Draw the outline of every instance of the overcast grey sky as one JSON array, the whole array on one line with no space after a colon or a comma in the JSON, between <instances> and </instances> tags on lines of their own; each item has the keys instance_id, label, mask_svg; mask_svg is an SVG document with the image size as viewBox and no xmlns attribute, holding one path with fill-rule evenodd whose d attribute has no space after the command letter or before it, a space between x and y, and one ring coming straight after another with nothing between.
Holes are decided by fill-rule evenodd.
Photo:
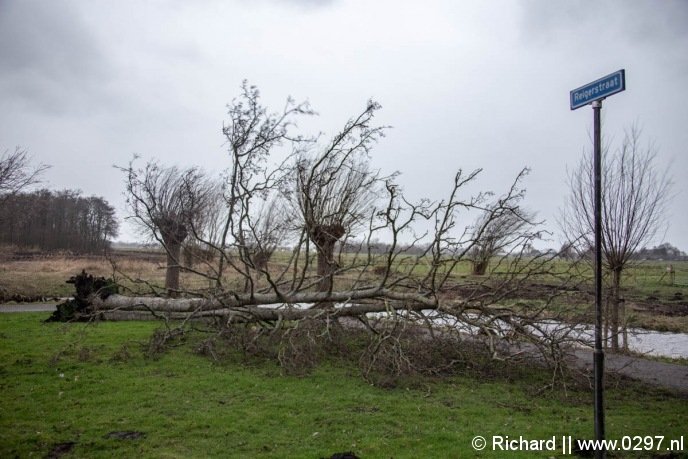
<instances>
[{"instance_id":1,"label":"overcast grey sky","mask_svg":"<svg viewBox=\"0 0 688 459\"><path fill-rule=\"evenodd\" d=\"M170 164L199 165L214 171L229 165L221 131L227 104L238 94L243 78L259 87L266 105L280 110L287 96L309 101L321 116L300 125L308 132L332 134L350 117L361 111L370 97L383 104L377 121L394 127L374 150L373 164L388 172L401 171L400 181L409 196L439 198L446 194L455 170L485 168L475 188L503 192L521 168L529 165L527 204L556 232L555 218L567 195L566 174L589 146L593 111L587 106L571 113L568 100L569 90L625 67L628 90L604 101L604 132L607 138L621 140L624 128L636 121L659 150L660 167L670 167L675 182L670 228L661 239L688 251L688 8L688 1L462 1L344 0L124 1L0 0L0 150L23 146L38 160L52 165L45 178L49 188L72 188L107 198L124 217L122 174L111 165L126 165L134 153ZM133 231L125 224L120 239L133 240ZM550 247L559 245L559 235L555 233Z\"/></svg>"}]
</instances>

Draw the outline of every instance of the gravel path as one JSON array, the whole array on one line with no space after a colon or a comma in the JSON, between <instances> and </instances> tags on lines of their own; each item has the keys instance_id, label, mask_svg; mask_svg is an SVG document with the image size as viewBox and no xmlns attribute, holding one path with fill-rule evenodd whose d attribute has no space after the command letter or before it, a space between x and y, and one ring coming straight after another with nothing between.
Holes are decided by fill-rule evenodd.
<instances>
[{"instance_id":1,"label":"gravel path","mask_svg":"<svg viewBox=\"0 0 688 459\"><path fill-rule=\"evenodd\" d=\"M610 372L615 372L634 379L639 380L648 384L688 394L688 366L667 363L636 357L605 353L605 371ZM0 313L35 312L53 312L56 308L56 303L23 303L21 304L0 304ZM591 350L579 349L574 352L574 365L580 369L592 371L593 365L593 355Z\"/></svg>"},{"instance_id":2,"label":"gravel path","mask_svg":"<svg viewBox=\"0 0 688 459\"><path fill-rule=\"evenodd\" d=\"M20 303L18 304L0 304L0 313L27 312L51 312L56 310L56 303Z\"/></svg>"}]
</instances>

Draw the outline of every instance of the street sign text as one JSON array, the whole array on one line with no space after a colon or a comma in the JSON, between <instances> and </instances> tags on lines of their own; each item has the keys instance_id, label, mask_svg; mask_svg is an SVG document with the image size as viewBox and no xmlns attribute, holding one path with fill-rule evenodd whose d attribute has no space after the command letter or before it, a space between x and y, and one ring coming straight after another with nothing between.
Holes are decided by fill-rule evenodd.
<instances>
[{"instance_id":1,"label":"street sign text","mask_svg":"<svg viewBox=\"0 0 688 459\"><path fill-rule=\"evenodd\" d=\"M611 95L625 90L625 70L623 69L618 71L585 85L570 92L570 109L574 110L597 100L603 99Z\"/></svg>"}]
</instances>

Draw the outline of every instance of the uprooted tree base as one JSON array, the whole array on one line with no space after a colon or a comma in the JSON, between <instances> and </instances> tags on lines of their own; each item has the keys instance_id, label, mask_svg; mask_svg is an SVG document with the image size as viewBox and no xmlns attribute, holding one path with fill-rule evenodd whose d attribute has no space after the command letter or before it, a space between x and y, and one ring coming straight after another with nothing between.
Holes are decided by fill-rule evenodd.
<instances>
[{"instance_id":1,"label":"uprooted tree base","mask_svg":"<svg viewBox=\"0 0 688 459\"><path fill-rule=\"evenodd\" d=\"M93 298L97 297L103 300L113 294L118 292L117 286L113 280L102 277L94 277L83 270L80 274L71 277L66 282L74 285L75 289L75 293L74 298L65 301L57 305L57 308L45 322L52 322L87 321L94 319Z\"/></svg>"}]
</instances>

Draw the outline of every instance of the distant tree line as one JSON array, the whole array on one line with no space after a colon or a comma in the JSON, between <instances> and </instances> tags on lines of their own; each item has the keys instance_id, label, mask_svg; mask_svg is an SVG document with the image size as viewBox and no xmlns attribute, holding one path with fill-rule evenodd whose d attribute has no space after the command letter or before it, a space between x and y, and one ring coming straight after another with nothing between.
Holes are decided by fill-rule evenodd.
<instances>
[{"instance_id":1,"label":"distant tree line","mask_svg":"<svg viewBox=\"0 0 688 459\"><path fill-rule=\"evenodd\" d=\"M632 253L631 258L634 261L688 261L688 254L669 243L664 243L652 248L644 247ZM569 244L564 243L558 253L559 257L564 259L573 260L588 258L592 259L593 255L593 248L590 247L585 250L577 250Z\"/></svg>"},{"instance_id":2,"label":"distant tree line","mask_svg":"<svg viewBox=\"0 0 688 459\"><path fill-rule=\"evenodd\" d=\"M636 253L636 258L643 260L656 260L675 261L688 260L688 255L684 252L668 243L665 243L652 248L643 248Z\"/></svg>"},{"instance_id":3,"label":"distant tree line","mask_svg":"<svg viewBox=\"0 0 688 459\"><path fill-rule=\"evenodd\" d=\"M391 243L378 240L372 241L366 241L348 240L342 243L341 248L341 253L359 253L364 248L371 254L379 255L387 253L392 247ZM408 243L397 243L395 247L409 255L420 256L427 255L431 248L430 248L429 244L418 243L414 244Z\"/></svg>"},{"instance_id":4,"label":"distant tree line","mask_svg":"<svg viewBox=\"0 0 688 459\"><path fill-rule=\"evenodd\" d=\"M0 197L0 243L29 247L35 247L45 250L69 250L82 253L98 252L107 248L109 241L118 234L118 226L114 208L101 197L83 197L79 191L70 190L54 191L44 189L39 191L8 194Z\"/></svg>"}]
</instances>

